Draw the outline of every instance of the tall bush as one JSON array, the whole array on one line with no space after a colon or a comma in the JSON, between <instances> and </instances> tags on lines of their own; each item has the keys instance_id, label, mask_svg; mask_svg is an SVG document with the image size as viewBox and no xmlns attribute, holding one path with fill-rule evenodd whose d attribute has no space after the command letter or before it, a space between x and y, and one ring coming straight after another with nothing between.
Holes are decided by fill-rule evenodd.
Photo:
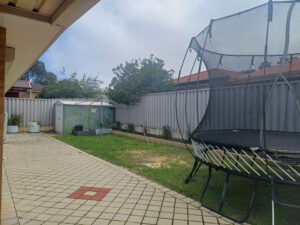
<instances>
[{"instance_id":1,"label":"tall bush","mask_svg":"<svg viewBox=\"0 0 300 225\"><path fill-rule=\"evenodd\" d=\"M163 126L163 131L162 136L167 139L171 139L172 137L172 133L170 127L168 125L164 125L166 126Z\"/></svg>"},{"instance_id":2,"label":"tall bush","mask_svg":"<svg viewBox=\"0 0 300 225\"><path fill-rule=\"evenodd\" d=\"M128 123L128 128L129 132L132 132L132 134L135 130L135 125L131 123L129 125Z\"/></svg>"}]
</instances>

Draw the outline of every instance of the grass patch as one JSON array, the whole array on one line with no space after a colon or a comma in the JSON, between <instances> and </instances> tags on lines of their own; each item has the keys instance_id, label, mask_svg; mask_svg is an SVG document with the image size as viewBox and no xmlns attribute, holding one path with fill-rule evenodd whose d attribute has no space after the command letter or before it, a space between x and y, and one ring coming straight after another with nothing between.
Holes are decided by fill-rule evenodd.
<instances>
[{"instance_id":1,"label":"grass patch","mask_svg":"<svg viewBox=\"0 0 300 225\"><path fill-rule=\"evenodd\" d=\"M134 172L148 178L185 195L197 200L202 190L207 174L207 168L202 167L192 182L188 184L184 184L184 180L190 171L193 163L193 159L189 154L185 148L175 147L159 144L152 143L148 144L144 141L113 134L104 136L83 136L61 135L55 138L69 144L86 152L120 166L125 167ZM242 214L247 206L248 198L250 197L252 181L241 177L231 177L227 196L223 210L233 216L238 216ZM249 222L256 225L262 225L271 224L271 200L270 191L268 184L260 182L258 186L258 193L252 213ZM225 177L223 173L214 171L211 183L205 201L209 206L217 206ZM300 224L298 218L299 210L287 210L277 206L277 213L276 224L287 225L296 224ZM280 199L290 200L300 203L300 195L298 191L285 186L280 186L276 190Z\"/></svg>"}]
</instances>

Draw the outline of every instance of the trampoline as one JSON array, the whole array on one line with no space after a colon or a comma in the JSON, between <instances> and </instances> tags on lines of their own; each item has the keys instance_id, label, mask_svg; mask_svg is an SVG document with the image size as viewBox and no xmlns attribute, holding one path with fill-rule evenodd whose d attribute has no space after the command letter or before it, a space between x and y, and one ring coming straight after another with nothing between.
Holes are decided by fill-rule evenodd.
<instances>
[{"instance_id":1,"label":"trampoline","mask_svg":"<svg viewBox=\"0 0 300 225\"><path fill-rule=\"evenodd\" d=\"M189 52L195 52L196 56L192 64L190 76L196 71L199 75L205 65L209 78L209 101L204 116L200 119L198 94L195 103L194 101L198 124L194 130L190 130L191 126L188 122L187 108L189 104L185 103L185 119L193 148L187 147L195 160L192 170L186 179L186 183L189 183L202 165L206 165L208 169L208 177L199 201L205 206L204 198L212 176L212 169L226 173L226 177L218 208L212 210L239 222L243 222L247 220L251 212L257 191L257 181L269 182L272 195L272 224L275 224L275 205L300 209L299 205L278 201L273 187L278 184L290 185L300 187L300 42L300 1L269 1L264 4L229 16L218 19L213 19L207 27L196 36L192 37L179 71L178 80L181 76L182 69L186 62L186 58ZM224 213L224 204L231 174L246 177L253 180L253 188L244 217L240 219L230 217ZM178 99L176 94L175 105L178 128L182 138L185 139L182 128L179 123L178 112ZM186 97L189 90L185 90Z\"/></svg>"},{"instance_id":2,"label":"trampoline","mask_svg":"<svg viewBox=\"0 0 300 225\"><path fill-rule=\"evenodd\" d=\"M232 147L238 149L243 149L248 150L255 149L259 149L260 144L259 139L260 132L253 130L224 130L220 131L211 131L200 133L195 134L194 137L196 140L200 140L200 142L204 142L208 144L217 145L228 147ZM282 153L286 152L296 154L300 154L300 133L277 132L275 131L266 131L265 134L268 150L273 152Z\"/></svg>"}]
</instances>

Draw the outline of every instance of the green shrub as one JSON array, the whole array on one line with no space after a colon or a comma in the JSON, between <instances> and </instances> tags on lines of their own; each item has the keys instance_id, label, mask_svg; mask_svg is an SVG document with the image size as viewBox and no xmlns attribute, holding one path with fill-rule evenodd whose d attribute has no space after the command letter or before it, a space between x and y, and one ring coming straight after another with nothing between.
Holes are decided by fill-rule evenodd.
<instances>
[{"instance_id":1,"label":"green shrub","mask_svg":"<svg viewBox=\"0 0 300 225\"><path fill-rule=\"evenodd\" d=\"M148 130L147 127L145 127L144 126L143 131L146 136L148 134Z\"/></svg>"},{"instance_id":2,"label":"green shrub","mask_svg":"<svg viewBox=\"0 0 300 225\"><path fill-rule=\"evenodd\" d=\"M40 126L41 126L41 122L39 121L34 121L36 120L32 121L31 122L35 123Z\"/></svg>"},{"instance_id":3,"label":"green shrub","mask_svg":"<svg viewBox=\"0 0 300 225\"><path fill-rule=\"evenodd\" d=\"M164 125L166 126L163 126L163 131L162 136L167 139L173 138L172 137L172 133L170 127L168 125Z\"/></svg>"},{"instance_id":4,"label":"green shrub","mask_svg":"<svg viewBox=\"0 0 300 225\"><path fill-rule=\"evenodd\" d=\"M113 124L112 129L116 130L120 130L121 128L121 123L118 121L117 121Z\"/></svg>"},{"instance_id":5,"label":"green shrub","mask_svg":"<svg viewBox=\"0 0 300 225\"><path fill-rule=\"evenodd\" d=\"M131 123L127 125L128 127L129 132L134 132L135 130L135 125Z\"/></svg>"},{"instance_id":6,"label":"green shrub","mask_svg":"<svg viewBox=\"0 0 300 225\"><path fill-rule=\"evenodd\" d=\"M12 114L10 118L8 120L8 125L20 126L21 122L21 115L17 114Z\"/></svg>"}]
</instances>

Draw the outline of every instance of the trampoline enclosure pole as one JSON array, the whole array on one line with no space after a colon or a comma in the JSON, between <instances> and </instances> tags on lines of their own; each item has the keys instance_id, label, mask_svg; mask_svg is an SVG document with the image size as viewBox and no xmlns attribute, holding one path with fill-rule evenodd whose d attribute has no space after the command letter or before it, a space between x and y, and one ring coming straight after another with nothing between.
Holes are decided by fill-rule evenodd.
<instances>
[{"instance_id":1,"label":"trampoline enclosure pole","mask_svg":"<svg viewBox=\"0 0 300 225\"><path fill-rule=\"evenodd\" d=\"M272 225L275 225L275 210L274 201L272 198Z\"/></svg>"}]
</instances>

